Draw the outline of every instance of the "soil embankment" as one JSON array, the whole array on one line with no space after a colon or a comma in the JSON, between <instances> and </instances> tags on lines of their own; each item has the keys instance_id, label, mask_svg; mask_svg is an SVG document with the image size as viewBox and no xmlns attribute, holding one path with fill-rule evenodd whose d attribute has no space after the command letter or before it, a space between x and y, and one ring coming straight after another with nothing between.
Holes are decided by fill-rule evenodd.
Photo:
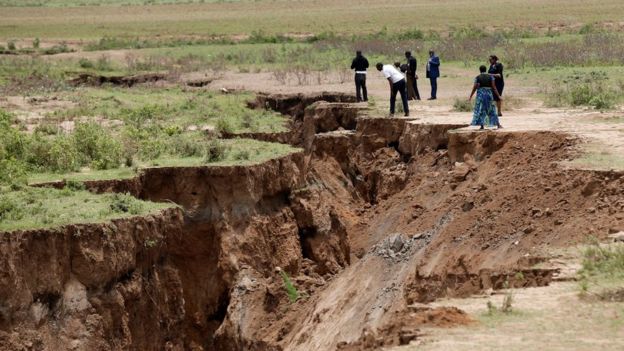
<instances>
[{"instance_id":1,"label":"soil embankment","mask_svg":"<svg viewBox=\"0 0 624 351\"><path fill-rule=\"evenodd\" d=\"M293 116L292 131L283 141L302 146L304 151L253 166L229 167L153 168L128 181L86 182L93 191L126 191L145 199L176 202L184 209L171 209L167 220L157 217L131 219L117 226L113 236L98 233L97 240L73 234L71 227L37 233L4 233L2 251L6 253L0 270L8 288L29 277L35 280L15 298L7 287L0 340L3 345L57 349L60 341L77 349L268 350L361 350L408 342L418 337L420 325L448 326L471 322L462 311L416 307L444 296L465 296L493 287L547 285L557 271L533 267L545 259L542 248L571 246L591 235L602 237L624 225L624 174L564 169L558 164L575 153L575 139L557 133L541 132L522 133L455 131L463 125L424 125L415 119L362 117L360 108L346 104L339 95L322 94L315 97L262 95L252 106L272 108ZM297 303L290 303L276 266L289 274L302 297ZM38 237L58 239L65 251L51 256L52 243L36 244ZM25 254L42 257L29 266L21 263ZM157 246L145 240L145 230L159 238ZM79 291L79 308L71 307ZM68 263L51 265L61 257ZM139 227L133 221L150 221Z\"/></svg>"}]
</instances>

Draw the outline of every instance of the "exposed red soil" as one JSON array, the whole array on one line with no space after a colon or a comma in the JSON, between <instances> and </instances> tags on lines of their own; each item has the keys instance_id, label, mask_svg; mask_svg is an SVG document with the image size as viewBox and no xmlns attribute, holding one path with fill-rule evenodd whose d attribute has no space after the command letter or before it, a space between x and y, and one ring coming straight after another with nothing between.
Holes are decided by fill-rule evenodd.
<instances>
[{"instance_id":1,"label":"exposed red soil","mask_svg":"<svg viewBox=\"0 0 624 351\"><path fill-rule=\"evenodd\" d=\"M86 183L94 191L129 191L141 198L179 203L185 211L184 218L176 218L166 230L155 228L166 244L158 248L156 262L141 249L119 257L129 257L124 270L102 267L90 261L77 261L78 282L85 287L86 300L94 307L108 295L116 299L94 312L91 320L73 312L64 315L66 300L51 303L37 325L27 314L40 296L56 296L71 288L68 277L76 276L71 269L64 269L64 278L40 273L50 264L36 261L29 271L14 262L23 262L7 245L0 271L4 276L51 281L35 293L28 289L15 305L23 314L2 322L2 340L16 347L36 343L40 349L60 349L51 331L68 336L62 341L78 343L76 349L307 350L358 350L405 343L419 336L419 326L430 325L445 327L470 322L461 310L417 308L412 303L426 303L444 296L463 296L505 286L536 286L549 284L554 271L532 267L543 259L544 248L563 247L584 241L588 234L601 238L624 226L624 173L567 170L558 163L574 154L576 140L562 134L543 132L524 133L453 131L459 125L424 125L410 119L352 117L349 106L321 103L306 109L318 96L303 103L300 96L278 98L265 96L262 104L292 114L300 135L290 141L303 146L305 151L253 166L225 167L153 168L128 181ZM303 297L295 303L289 302L276 266L287 272ZM139 271L142 284L153 284L157 290L132 288L132 294L114 293ZM89 327L92 319L122 321L104 325L97 332L74 335L70 331ZM21 250L45 257L49 245L24 244ZM96 258L104 248L119 245L104 235L92 251ZM62 230L65 246L76 246L84 240ZM133 227L122 227L116 235L134 243ZM139 308L153 299L159 307L148 311ZM7 233L2 237L10 243L24 233ZM117 259L102 262L117 268ZM65 323L70 318L76 318L76 326Z\"/></svg>"}]
</instances>

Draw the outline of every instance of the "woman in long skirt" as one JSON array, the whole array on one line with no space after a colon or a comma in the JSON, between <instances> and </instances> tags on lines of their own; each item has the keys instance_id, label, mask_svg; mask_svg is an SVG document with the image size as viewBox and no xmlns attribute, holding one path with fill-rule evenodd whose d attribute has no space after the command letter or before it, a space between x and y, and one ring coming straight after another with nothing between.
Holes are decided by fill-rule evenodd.
<instances>
[{"instance_id":1,"label":"woman in long skirt","mask_svg":"<svg viewBox=\"0 0 624 351\"><path fill-rule=\"evenodd\" d=\"M477 95L474 108L473 117L471 125L479 125L483 130L485 125L492 127L502 128L499 122L497 111L494 102L494 96L497 96L500 100L500 96L496 87L494 77L486 73L487 69L485 66L480 66L480 75L475 78L473 88L469 98L470 102L476 91Z\"/></svg>"}]
</instances>

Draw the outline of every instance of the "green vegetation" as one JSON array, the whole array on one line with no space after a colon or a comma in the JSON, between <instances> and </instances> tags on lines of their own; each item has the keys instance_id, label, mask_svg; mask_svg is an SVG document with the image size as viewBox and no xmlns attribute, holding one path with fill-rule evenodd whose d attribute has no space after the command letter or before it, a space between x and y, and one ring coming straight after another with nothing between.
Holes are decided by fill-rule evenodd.
<instances>
[{"instance_id":1,"label":"green vegetation","mask_svg":"<svg viewBox=\"0 0 624 351\"><path fill-rule=\"evenodd\" d=\"M236 133L251 132L276 132L285 131L286 118L278 113L272 111L249 109L246 104L254 95L246 93L225 95L203 90L185 91L179 88L161 89L140 87L131 89L117 88L89 89L68 93L67 98L72 100L78 105L70 109L57 111L48 115L51 121L71 120L82 117L90 117L100 119L121 120L136 133L162 133L171 136L179 135L188 130L200 129L207 126L216 127L220 125L228 132Z\"/></svg>"},{"instance_id":2,"label":"green vegetation","mask_svg":"<svg viewBox=\"0 0 624 351\"><path fill-rule=\"evenodd\" d=\"M140 37L153 36L164 33L172 36L205 34L216 35L249 34L253 31L261 31L270 35L289 33L309 33L338 32L342 34L373 33L385 24L389 33L401 32L408 29L417 35L419 29L426 34L429 29L443 32L470 25L484 13L488 14L488 25L506 32L511 23L520 28L514 32L523 33L522 28L530 28L535 25L542 25L544 34L556 35L561 25L570 27L570 31L579 33L578 23L588 24L609 22L617 23L624 15L620 0L567 0L563 12L561 3L547 0L534 0L529 7L526 3L495 0L488 3L426 0L414 2L395 0L385 0L381 2L348 0L344 1L323 0L297 2L296 7L288 0L265 1L206 1L202 4L157 6L75 6L86 4L93 4L96 0L53 0L45 2L41 0L2 0L4 5L25 4L72 5L76 7L24 7L2 8L3 24L0 28L0 37L17 39L39 37L43 40L48 38L87 39L122 36ZM144 4L160 3L167 0L112 0L107 3L121 3ZM591 25L595 30L600 25Z\"/></svg>"},{"instance_id":3,"label":"green vegetation","mask_svg":"<svg viewBox=\"0 0 624 351\"><path fill-rule=\"evenodd\" d=\"M576 72L562 79L556 79L551 89L547 93L547 102L552 106L590 106L599 109L610 109L614 108L616 103L623 92L620 84L616 86L611 85L607 74L602 71L593 71L588 73L580 72Z\"/></svg>"},{"instance_id":4,"label":"green vegetation","mask_svg":"<svg viewBox=\"0 0 624 351\"><path fill-rule=\"evenodd\" d=\"M286 272L282 270L279 270L279 273L283 281L284 287L284 288L291 303L293 303L297 301L300 297L300 295L298 291L292 282L290 278Z\"/></svg>"},{"instance_id":5,"label":"green vegetation","mask_svg":"<svg viewBox=\"0 0 624 351\"><path fill-rule=\"evenodd\" d=\"M104 222L113 219L145 214L172 206L168 204L161 204L142 201L125 194L113 194L97 195L75 187L68 186L64 190L25 187L18 190L0 188L0 231L8 231L56 227L68 224Z\"/></svg>"},{"instance_id":6,"label":"green vegetation","mask_svg":"<svg viewBox=\"0 0 624 351\"><path fill-rule=\"evenodd\" d=\"M469 112L473 111L473 104L472 102L465 99L456 98L454 101L453 106L453 111L460 112Z\"/></svg>"},{"instance_id":7,"label":"green vegetation","mask_svg":"<svg viewBox=\"0 0 624 351\"><path fill-rule=\"evenodd\" d=\"M26 173L23 169L22 177L32 184L50 182L63 180L78 181L115 179L124 179L134 177L142 168L157 167L180 167L219 166L249 165L264 162L274 158L284 156L300 150L288 145L258 141L250 139L211 139L200 144L201 150L198 156L185 157L173 156L165 156L147 161L138 161L131 167L123 165L118 168L106 170L95 170L87 168L82 169L78 172L64 173Z\"/></svg>"},{"instance_id":8,"label":"green vegetation","mask_svg":"<svg viewBox=\"0 0 624 351\"><path fill-rule=\"evenodd\" d=\"M263 110L253 110L246 107L246 101L252 97L248 94L235 94L223 95L204 91L184 92L179 89L86 89L69 96L75 99L77 107L51 113L31 134L20 130L15 126L16 120L12 114L1 111L0 134L0 184L22 184L28 179L32 181L44 181L67 176L71 179L125 178L133 175L137 167L165 165L199 165L207 163L229 164L257 162L295 150L287 146L243 140L213 140L218 133L265 132L283 131L286 118L276 113ZM72 133L63 133L55 123L76 119Z\"/></svg>"},{"instance_id":9,"label":"green vegetation","mask_svg":"<svg viewBox=\"0 0 624 351\"><path fill-rule=\"evenodd\" d=\"M582 294L597 297L603 300L613 300L624 301L624 245L620 244L602 245L598 243L594 243L585 249L583 253L582 269L578 272Z\"/></svg>"}]
</instances>

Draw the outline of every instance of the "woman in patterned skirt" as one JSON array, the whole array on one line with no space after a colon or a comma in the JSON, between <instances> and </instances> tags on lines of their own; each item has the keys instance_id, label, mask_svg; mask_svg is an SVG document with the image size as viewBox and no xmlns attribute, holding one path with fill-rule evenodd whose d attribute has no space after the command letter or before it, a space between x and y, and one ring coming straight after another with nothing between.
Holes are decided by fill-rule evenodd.
<instances>
[{"instance_id":1,"label":"woman in patterned skirt","mask_svg":"<svg viewBox=\"0 0 624 351\"><path fill-rule=\"evenodd\" d=\"M475 78L473 88L469 98L470 102L476 91L477 94L472 121L471 125L479 125L483 130L485 125L502 128L499 122L496 107L494 103L494 96L497 96L500 100L500 96L496 87L494 77L486 73L488 67L484 66L480 66L480 75Z\"/></svg>"}]
</instances>

